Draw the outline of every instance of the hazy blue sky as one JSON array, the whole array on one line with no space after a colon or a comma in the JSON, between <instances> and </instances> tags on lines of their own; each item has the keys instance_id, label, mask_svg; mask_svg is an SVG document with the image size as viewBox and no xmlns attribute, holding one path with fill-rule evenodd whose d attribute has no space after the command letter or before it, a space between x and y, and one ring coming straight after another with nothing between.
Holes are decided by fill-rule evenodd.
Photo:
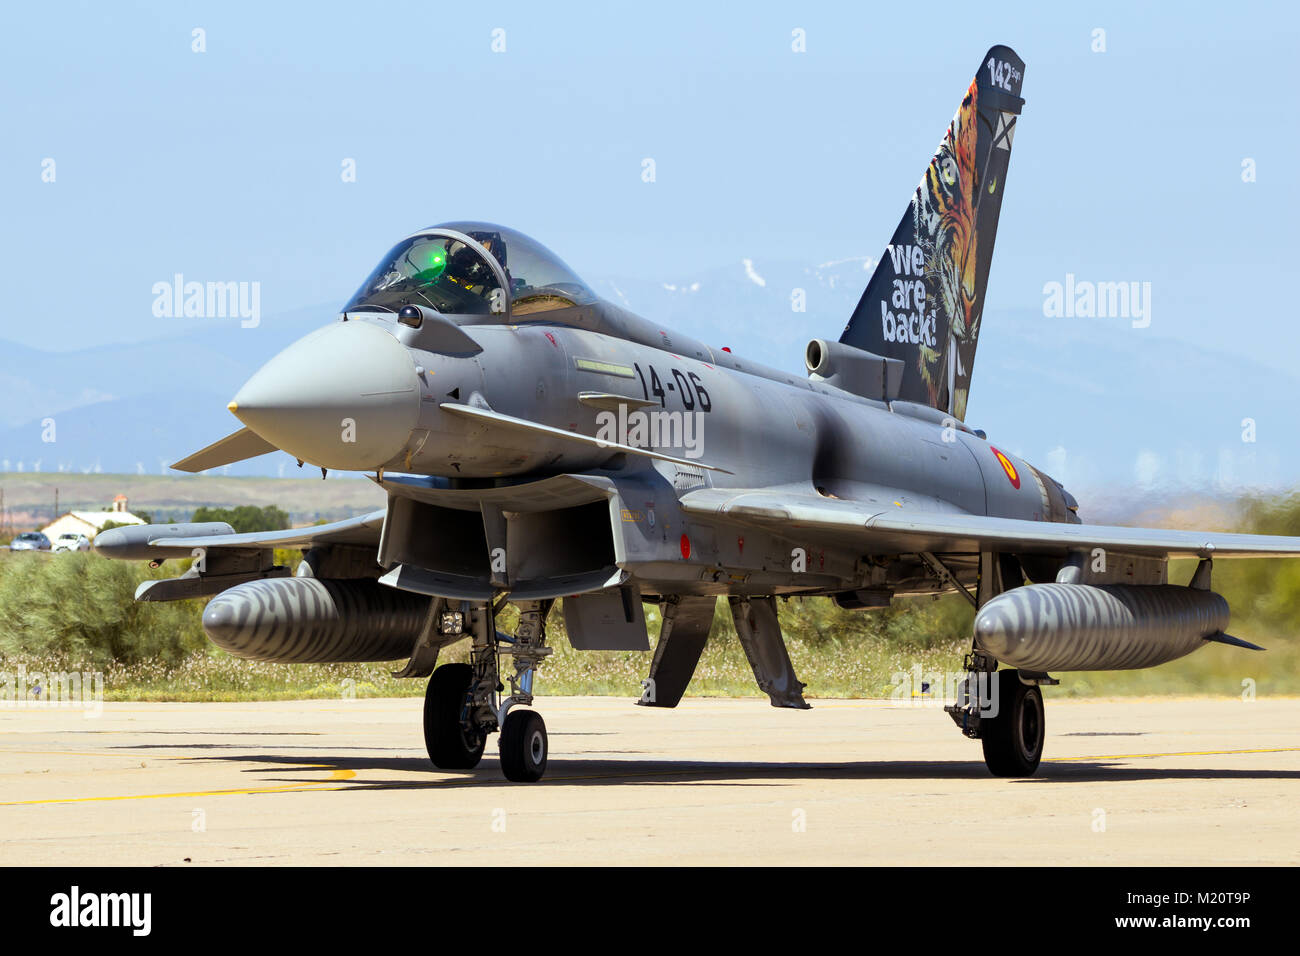
<instances>
[{"instance_id":1,"label":"hazy blue sky","mask_svg":"<svg viewBox=\"0 0 1300 956\"><path fill-rule=\"evenodd\" d=\"M511 224L551 245L583 275L672 279L746 258L810 263L880 253L984 50L1008 43L1027 61L1025 96L985 312L1042 304L1044 283L1073 273L1083 279L1151 281L1152 332L1223 351L1229 388L1233 353L1292 369L1300 353L1286 294L1299 252L1296 107L1298 15L1284 4L1089 4L1085 13L1035 3L639 4L232 3L14 4L0 38L4 315L0 338L54 350L170 335L211 320L155 318L151 286L171 278L260 281L263 315L316 303L339 306L398 236L441 219L480 218ZM206 53L191 52L193 28L206 30ZM807 53L791 51L793 29L806 30ZM357 182L341 181L343 159L356 159ZM642 159L656 160L657 181L642 182ZM55 159L56 182L41 182L43 159ZM1243 159L1256 161L1257 182L1242 182ZM491 51L493 29L505 29L505 53ZM1094 29L1105 30L1106 53L1092 52Z\"/></svg>"}]
</instances>

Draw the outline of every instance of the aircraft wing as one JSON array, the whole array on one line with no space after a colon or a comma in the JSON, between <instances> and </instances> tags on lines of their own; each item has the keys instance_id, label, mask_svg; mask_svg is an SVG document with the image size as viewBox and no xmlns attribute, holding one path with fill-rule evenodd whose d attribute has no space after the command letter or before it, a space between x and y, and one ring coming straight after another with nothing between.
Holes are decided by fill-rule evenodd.
<instances>
[{"instance_id":1,"label":"aircraft wing","mask_svg":"<svg viewBox=\"0 0 1300 956\"><path fill-rule=\"evenodd\" d=\"M136 601L167 601L211 596L236 585L265 578L288 576L289 568L273 565L270 550L277 548L305 549L321 546L360 546L377 550L386 511L382 510L327 524L298 529L239 534L224 522L129 526L105 530L96 537L95 549L106 557L129 560L148 560L159 563L175 558L184 558L195 549L204 548L204 557L178 578L145 580L137 587Z\"/></svg>"},{"instance_id":2,"label":"aircraft wing","mask_svg":"<svg viewBox=\"0 0 1300 956\"><path fill-rule=\"evenodd\" d=\"M1059 555L1098 548L1127 553L1174 557L1300 557L1300 537L1175 530L1047 522L957 513L897 509L884 510L875 504L771 490L702 489L684 494L680 507L689 513L785 533L809 530L831 540L860 547L864 553L1005 551Z\"/></svg>"},{"instance_id":3,"label":"aircraft wing","mask_svg":"<svg viewBox=\"0 0 1300 956\"><path fill-rule=\"evenodd\" d=\"M263 549L270 548L305 548L326 544L367 545L378 546L385 513L384 508L367 514L317 526L276 531L194 537L165 538L151 539L150 546L182 549L207 548Z\"/></svg>"},{"instance_id":4,"label":"aircraft wing","mask_svg":"<svg viewBox=\"0 0 1300 956\"><path fill-rule=\"evenodd\" d=\"M107 557L132 560L163 560L186 555L177 553L199 548L252 553L277 548L307 548L319 545L357 545L378 547L385 511L381 510L324 525L296 529L253 533L234 533L228 524L217 522L162 525L143 525L114 528L100 533L95 540L95 550Z\"/></svg>"}]
</instances>

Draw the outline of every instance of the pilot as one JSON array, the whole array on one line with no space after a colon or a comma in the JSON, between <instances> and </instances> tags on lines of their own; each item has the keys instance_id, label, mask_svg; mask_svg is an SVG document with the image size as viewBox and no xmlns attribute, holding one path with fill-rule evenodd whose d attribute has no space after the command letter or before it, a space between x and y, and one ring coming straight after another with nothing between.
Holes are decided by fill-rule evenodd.
<instances>
[{"instance_id":1,"label":"pilot","mask_svg":"<svg viewBox=\"0 0 1300 956\"><path fill-rule=\"evenodd\" d=\"M462 243L449 243L445 276L456 284L466 288L494 285L496 280L490 268L477 251Z\"/></svg>"}]
</instances>

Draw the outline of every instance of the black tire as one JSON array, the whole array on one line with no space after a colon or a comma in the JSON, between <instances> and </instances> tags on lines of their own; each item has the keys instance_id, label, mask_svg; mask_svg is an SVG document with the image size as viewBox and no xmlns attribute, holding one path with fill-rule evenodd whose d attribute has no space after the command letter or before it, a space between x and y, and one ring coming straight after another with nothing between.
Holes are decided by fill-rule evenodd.
<instances>
[{"instance_id":1,"label":"black tire","mask_svg":"<svg viewBox=\"0 0 1300 956\"><path fill-rule=\"evenodd\" d=\"M993 775L1001 777L1020 777L1033 775L1041 760L1045 737L1045 712L1041 690L1038 686L1023 684L1017 670L1000 670L993 677L999 709L996 717L982 719L980 725L981 737L986 765Z\"/></svg>"},{"instance_id":2,"label":"black tire","mask_svg":"<svg viewBox=\"0 0 1300 956\"><path fill-rule=\"evenodd\" d=\"M461 717L473 676L472 668L467 664L444 664L435 670L427 685L424 709L424 734L427 751L434 766L440 769L473 769L480 762L485 746L485 737L480 733L467 734L462 724Z\"/></svg>"},{"instance_id":3,"label":"black tire","mask_svg":"<svg viewBox=\"0 0 1300 956\"><path fill-rule=\"evenodd\" d=\"M534 782L540 779L546 771L549 745L544 721L538 711L516 711L508 712L500 737L500 760L503 773L508 780L519 782Z\"/></svg>"}]
</instances>

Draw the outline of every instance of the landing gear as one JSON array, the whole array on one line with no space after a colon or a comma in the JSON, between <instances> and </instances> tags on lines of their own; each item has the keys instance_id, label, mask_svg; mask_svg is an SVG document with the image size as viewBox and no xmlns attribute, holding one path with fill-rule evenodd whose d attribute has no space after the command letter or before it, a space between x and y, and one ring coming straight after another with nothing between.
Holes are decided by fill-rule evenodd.
<instances>
[{"instance_id":1,"label":"landing gear","mask_svg":"<svg viewBox=\"0 0 1300 956\"><path fill-rule=\"evenodd\" d=\"M427 751L433 764L440 769L473 769L480 762L486 742L485 734L466 719L471 701L472 669L469 664L445 664L435 670L427 685L424 709L424 733Z\"/></svg>"},{"instance_id":2,"label":"landing gear","mask_svg":"<svg viewBox=\"0 0 1300 956\"><path fill-rule=\"evenodd\" d=\"M1045 711L1040 684L1057 682L1045 674L1008 669L996 670L996 661L977 650L966 658L967 678L959 685L956 703L944 707L966 737L981 740L986 766L993 775L1007 777L1032 775L1040 764L1045 740Z\"/></svg>"},{"instance_id":3,"label":"landing gear","mask_svg":"<svg viewBox=\"0 0 1300 956\"><path fill-rule=\"evenodd\" d=\"M519 624L513 637L495 630L495 613L499 606L462 604L460 611L447 611L439 633L454 640L466 631L472 639L469 664L445 664L434 671L425 694L424 727L426 746L432 763L440 769L472 769L480 762L488 735L501 729L500 752L503 772L509 781L534 782L545 773L549 748L545 723L535 710L510 712L515 705L531 706L533 682L537 667L553 650L545 645L545 622L552 600L519 602ZM506 676L512 692L502 700L500 656L511 656L514 672Z\"/></svg>"},{"instance_id":4,"label":"landing gear","mask_svg":"<svg viewBox=\"0 0 1300 956\"><path fill-rule=\"evenodd\" d=\"M998 703L997 716L981 719L981 739L986 764L992 775L1007 777L1030 776L1035 772L1041 760L1045 737L1045 712L1040 687L1023 683L1019 671L1003 669L992 675L995 682L994 698Z\"/></svg>"},{"instance_id":5,"label":"landing gear","mask_svg":"<svg viewBox=\"0 0 1300 956\"><path fill-rule=\"evenodd\" d=\"M503 772L507 779L516 782L534 782L542 778L546 768L549 746L545 724L540 714L532 710L510 712L514 705L530 706L533 701L533 683L538 665L553 652L545 643L545 621L553 602L546 600L519 603L519 624L506 652L511 655L515 673L508 676L512 694L501 703L499 714L501 720L500 759Z\"/></svg>"},{"instance_id":6,"label":"landing gear","mask_svg":"<svg viewBox=\"0 0 1300 956\"><path fill-rule=\"evenodd\" d=\"M546 768L549 748L545 722L537 711L523 711L515 711L507 715L500 737L500 759L503 772L507 779L516 782L535 782L542 777Z\"/></svg>"},{"instance_id":7,"label":"landing gear","mask_svg":"<svg viewBox=\"0 0 1300 956\"><path fill-rule=\"evenodd\" d=\"M1039 766L1045 742L1045 714L1041 685L1054 685L1060 682L1043 672L1011 669L998 670L998 661L982 649L977 638L970 653L965 658L966 679L959 683L956 702L944 708L966 737L981 740L986 766L995 777L1019 777L1032 775ZM965 593L977 610L998 595L1026 582L1020 560L1013 555L981 552L976 594ZM944 569L938 560L930 556L933 563Z\"/></svg>"}]
</instances>

